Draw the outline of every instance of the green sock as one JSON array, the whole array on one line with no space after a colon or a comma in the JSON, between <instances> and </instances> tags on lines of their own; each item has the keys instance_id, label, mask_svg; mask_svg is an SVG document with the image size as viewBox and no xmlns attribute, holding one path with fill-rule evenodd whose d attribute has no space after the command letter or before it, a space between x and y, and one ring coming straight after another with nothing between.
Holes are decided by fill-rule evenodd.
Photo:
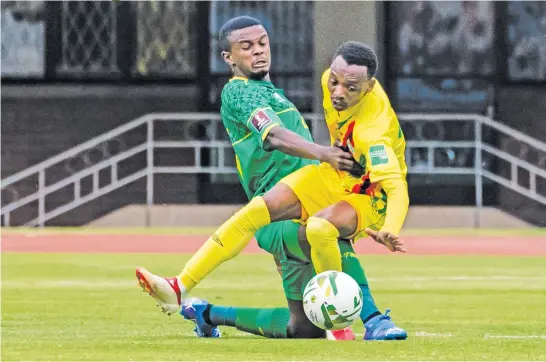
<instances>
[{"instance_id":1,"label":"green sock","mask_svg":"<svg viewBox=\"0 0 546 362\"><path fill-rule=\"evenodd\" d=\"M371 318L380 314L380 313L371 294L366 276L361 264L357 258L353 248L349 241L340 240L339 245L342 256L342 271L351 276L360 286L363 296L363 307L360 316L361 320L365 323Z\"/></svg>"},{"instance_id":2,"label":"green sock","mask_svg":"<svg viewBox=\"0 0 546 362\"><path fill-rule=\"evenodd\" d=\"M290 314L288 308L260 308L230 307L216 306L212 305L209 309L209 314L205 313L205 320L209 323L215 325L220 325L233 326L242 331L271 338L287 338L287 328Z\"/></svg>"}]
</instances>

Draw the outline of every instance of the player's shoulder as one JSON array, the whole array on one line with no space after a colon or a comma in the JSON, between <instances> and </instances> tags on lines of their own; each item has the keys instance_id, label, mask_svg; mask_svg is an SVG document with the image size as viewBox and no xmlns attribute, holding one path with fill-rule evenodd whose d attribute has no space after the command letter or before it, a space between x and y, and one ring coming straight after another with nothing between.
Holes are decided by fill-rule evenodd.
<instances>
[{"instance_id":1,"label":"player's shoulder","mask_svg":"<svg viewBox=\"0 0 546 362\"><path fill-rule=\"evenodd\" d=\"M246 79L237 77L233 77L235 78L230 79L224 86L222 90L222 97L229 96L243 92L244 92L248 90L253 86Z\"/></svg>"},{"instance_id":2,"label":"player's shoulder","mask_svg":"<svg viewBox=\"0 0 546 362\"><path fill-rule=\"evenodd\" d=\"M222 104L231 107L242 105L246 103L250 103L251 100L260 96L261 89L253 84L253 82L249 82L246 78L234 77L223 87L221 94L221 98Z\"/></svg>"},{"instance_id":3,"label":"player's shoulder","mask_svg":"<svg viewBox=\"0 0 546 362\"><path fill-rule=\"evenodd\" d=\"M379 110L387 110L391 108L391 105L390 100L383 87L380 82L376 79L374 78L375 82L374 86L371 92L371 96L373 96L374 100L374 102Z\"/></svg>"},{"instance_id":4,"label":"player's shoulder","mask_svg":"<svg viewBox=\"0 0 546 362\"><path fill-rule=\"evenodd\" d=\"M363 141L373 141L382 138L389 137L393 124L398 122L394 110L393 110L389 99L381 84L376 80L374 87L370 93L370 103L365 106L360 116L363 122L357 122L355 128L356 132Z\"/></svg>"}]
</instances>

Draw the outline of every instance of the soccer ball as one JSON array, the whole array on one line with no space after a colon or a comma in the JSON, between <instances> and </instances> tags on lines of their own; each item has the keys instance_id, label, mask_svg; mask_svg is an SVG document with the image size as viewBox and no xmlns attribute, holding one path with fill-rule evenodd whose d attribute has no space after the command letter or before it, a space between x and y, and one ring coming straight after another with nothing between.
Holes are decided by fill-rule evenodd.
<instances>
[{"instance_id":1,"label":"soccer ball","mask_svg":"<svg viewBox=\"0 0 546 362\"><path fill-rule=\"evenodd\" d=\"M317 275L311 279L304 290L303 301L304 312L309 320L316 326L324 330L337 330L345 328L349 326L359 317L363 304L363 297L361 289L355 280L346 273L334 271L327 271Z\"/></svg>"}]
</instances>

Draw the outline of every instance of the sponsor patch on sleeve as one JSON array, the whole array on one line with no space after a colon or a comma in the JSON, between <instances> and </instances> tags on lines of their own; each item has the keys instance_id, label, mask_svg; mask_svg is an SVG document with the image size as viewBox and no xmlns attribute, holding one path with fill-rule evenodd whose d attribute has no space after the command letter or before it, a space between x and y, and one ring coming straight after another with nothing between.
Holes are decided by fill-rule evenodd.
<instances>
[{"instance_id":1,"label":"sponsor patch on sleeve","mask_svg":"<svg viewBox=\"0 0 546 362\"><path fill-rule=\"evenodd\" d=\"M370 147L369 152L372 167L373 166L375 166L384 164L388 164L389 160L388 155L387 153L384 145L376 145Z\"/></svg>"},{"instance_id":2,"label":"sponsor patch on sleeve","mask_svg":"<svg viewBox=\"0 0 546 362\"><path fill-rule=\"evenodd\" d=\"M252 117L251 122L255 129L259 132L263 130L268 126L274 122L271 119L264 110L260 110Z\"/></svg>"}]
</instances>

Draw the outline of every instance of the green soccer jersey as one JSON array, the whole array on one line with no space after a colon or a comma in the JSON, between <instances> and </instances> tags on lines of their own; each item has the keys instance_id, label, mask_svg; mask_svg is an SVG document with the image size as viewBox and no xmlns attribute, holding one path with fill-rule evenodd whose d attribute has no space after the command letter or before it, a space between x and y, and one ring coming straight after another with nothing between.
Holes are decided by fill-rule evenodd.
<instances>
[{"instance_id":1,"label":"green soccer jersey","mask_svg":"<svg viewBox=\"0 0 546 362\"><path fill-rule=\"evenodd\" d=\"M264 141L270 130L274 127L284 127L298 134L308 140L312 141L312 136L304 119L294 105L284 96L284 92L267 81L257 81L239 77L235 77L223 88L221 98L221 114L222 120L234 148L239 178L249 199L264 193L272 187L285 176L309 164L318 163L318 161L305 159L288 155L278 151L265 151L264 146Z\"/></svg>"}]
</instances>

